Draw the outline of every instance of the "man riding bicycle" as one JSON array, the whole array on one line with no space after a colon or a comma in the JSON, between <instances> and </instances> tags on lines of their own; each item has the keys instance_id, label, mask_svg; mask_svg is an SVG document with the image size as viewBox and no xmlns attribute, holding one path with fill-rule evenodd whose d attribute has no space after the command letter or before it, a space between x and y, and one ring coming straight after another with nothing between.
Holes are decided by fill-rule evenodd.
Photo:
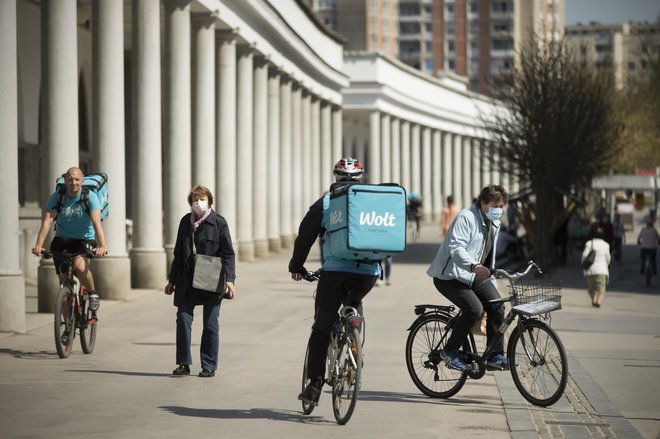
<instances>
[{"instance_id":1,"label":"man riding bicycle","mask_svg":"<svg viewBox=\"0 0 660 439\"><path fill-rule=\"evenodd\" d=\"M62 258L61 253L65 250L75 254L85 253L86 249L93 249L95 257L103 257L106 252L106 242L101 219L101 203L98 197L93 191L89 191L87 201L87 209L81 198L84 175L78 167L69 168L64 176L66 194L60 202L60 191L55 191L49 198L35 245L31 252L35 255L40 255L44 250L43 245L52 224L56 222L55 235L52 241L50 249L54 254L54 263L56 270L61 279L65 276L68 269ZM89 269L90 259L78 254L73 261L73 271L89 293L89 310L96 311L99 307L99 296L95 289L92 273Z\"/></svg>"},{"instance_id":2,"label":"man riding bicycle","mask_svg":"<svg viewBox=\"0 0 660 439\"><path fill-rule=\"evenodd\" d=\"M379 262L367 263L344 260L334 256L326 240L323 251L323 262L315 299L315 318L308 344L309 348L307 370L311 382L297 398L306 403L316 404L320 395L325 369L325 361L327 354L329 334L333 324L336 320L339 308L345 303L354 307L362 314L361 301L374 286L381 271ZM322 224L325 196L319 199L312 205L300 224L288 270L294 280L301 281L307 272L304 265L310 250L319 235L326 234ZM348 185L358 183L364 172L363 166L355 158L341 158L334 167L334 174L336 181L330 189L334 189L339 185Z\"/></svg>"}]
</instances>

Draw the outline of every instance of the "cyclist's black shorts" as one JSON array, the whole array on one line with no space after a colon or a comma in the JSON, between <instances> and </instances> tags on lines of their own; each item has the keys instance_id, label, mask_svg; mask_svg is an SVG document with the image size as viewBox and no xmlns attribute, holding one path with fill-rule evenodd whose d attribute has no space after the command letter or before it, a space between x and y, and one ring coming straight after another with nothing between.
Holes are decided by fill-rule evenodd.
<instances>
[{"instance_id":1,"label":"cyclist's black shorts","mask_svg":"<svg viewBox=\"0 0 660 439\"><path fill-rule=\"evenodd\" d=\"M66 250L73 253L81 253L85 251L85 248L91 249L96 247L96 242L93 240L72 240L59 237L56 237L51 241L50 252L62 252ZM54 254L53 258L56 271L59 275L61 273L65 274L68 270L68 264L65 263L63 257L59 254Z\"/></svg>"}]
</instances>

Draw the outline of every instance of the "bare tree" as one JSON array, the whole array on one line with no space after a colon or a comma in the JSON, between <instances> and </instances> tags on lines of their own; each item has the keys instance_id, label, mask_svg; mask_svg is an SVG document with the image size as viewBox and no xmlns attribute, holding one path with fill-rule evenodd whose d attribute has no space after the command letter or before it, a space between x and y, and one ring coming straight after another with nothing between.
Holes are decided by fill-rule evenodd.
<instances>
[{"instance_id":1,"label":"bare tree","mask_svg":"<svg viewBox=\"0 0 660 439\"><path fill-rule=\"evenodd\" d=\"M555 232L567 218L567 194L575 193L590 186L591 178L608 170L621 127L613 117L615 101L614 88L610 77L599 73L593 68L578 62L569 52L564 42L559 42L542 53L535 41L520 53L520 66L514 71L512 85L500 94L499 99L507 110L484 122L492 137L491 154L499 155L503 173L513 174L523 188L529 189L533 202L519 205L518 213L532 244L534 257L547 268L555 268L557 260L554 241Z\"/></svg>"}]
</instances>

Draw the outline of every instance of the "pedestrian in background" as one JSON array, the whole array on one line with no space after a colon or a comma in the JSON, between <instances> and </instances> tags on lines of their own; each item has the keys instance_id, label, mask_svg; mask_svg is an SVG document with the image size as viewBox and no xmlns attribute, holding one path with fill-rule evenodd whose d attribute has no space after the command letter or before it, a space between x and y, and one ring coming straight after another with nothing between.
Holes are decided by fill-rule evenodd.
<instances>
[{"instance_id":1,"label":"pedestrian in background","mask_svg":"<svg viewBox=\"0 0 660 439\"><path fill-rule=\"evenodd\" d=\"M171 373L176 376L189 375L192 362L191 347L192 325L195 305L203 305L203 329L200 348L201 365L202 369L198 376L208 378L214 376L217 368L219 348L219 310L222 297L226 292L231 300L235 295L235 254L226 220L212 209L213 197L209 189L203 186L195 186L187 198L192 211L183 216L179 225L168 282L164 289L166 295L174 294L174 304L177 308L176 331L176 362L178 367ZM222 261L222 274L215 292L209 292L193 288L193 277L195 266L195 257L193 253L193 244L196 254L220 257Z\"/></svg>"},{"instance_id":2,"label":"pedestrian in background","mask_svg":"<svg viewBox=\"0 0 660 439\"><path fill-rule=\"evenodd\" d=\"M460 207L455 204L453 195L449 195L446 199L446 204L443 208L441 214L440 227L440 231L439 236L441 240L445 237L448 231L449 227L456 216L460 211Z\"/></svg>"},{"instance_id":3,"label":"pedestrian in background","mask_svg":"<svg viewBox=\"0 0 660 439\"><path fill-rule=\"evenodd\" d=\"M610 250L610 246L605 240L605 236L604 231L600 228L596 228L593 238L586 242L582 255L581 261L584 261L589 253L593 250L595 254L594 262L583 273L586 279L588 292L592 302L592 306L598 308L601 306L609 278Z\"/></svg>"},{"instance_id":4,"label":"pedestrian in background","mask_svg":"<svg viewBox=\"0 0 660 439\"><path fill-rule=\"evenodd\" d=\"M640 231L637 241L640 246L641 267L640 274L644 274L644 264L646 255L650 256L652 273L653 275L657 275L656 258L657 248L660 243L660 236L654 226L653 220L649 219L646 224L646 227Z\"/></svg>"},{"instance_id":5,"label":"pedestrian in background","mask_svg":"<svg viewBox=\"0 0 660 439\"><path fill-rule=\"evenodd\" d=\"M622 246L625 241L625 230L619 214L618 213L614 215L614 220L612 224L613 230L613 252L615 261L620 262L622 258Z\"/></svg>"}]
</instances>

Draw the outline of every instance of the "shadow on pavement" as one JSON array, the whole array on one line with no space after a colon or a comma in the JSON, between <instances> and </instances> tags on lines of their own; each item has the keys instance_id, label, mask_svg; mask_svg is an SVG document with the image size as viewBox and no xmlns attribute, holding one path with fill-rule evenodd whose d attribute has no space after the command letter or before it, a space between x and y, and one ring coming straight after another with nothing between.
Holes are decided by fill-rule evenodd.
<instances>
[{"instance_id":1,"label":"shadow on pavement","mask_svg":"<svg viewBox=\"0 0 660 439\"><path fill-rule=\"evenodd\" d=\"M219 419L266 419L270 420L303 423L311 423L318 424L335 425L335 423L318 416L305 415L301 412L286 410L277 410L265 408L239 409L206 409L177 406L162 406L158 408L163 410L180 416L214 418Z\"/></svg>"},{"instance_id":2,"label":"shadow on pavement","mask_svg":"<svg viewBox=\"0 0 660 439\"><path fill-rule=\"evenodd\" d=\"M142 372L120 371L102 370L76 369L70 369L66 370L66 372L96 373L105 374L111 374L129 376L155 377L166 377L176 379L181 378L173 376L171 373L164 373Z\"/></svg>"},{"instance_id":3,"label":"shadow on pavement","mask_svg":"<svg viewBox=\"0 0 660 439\"><path fill-rule=\"evenodd\" d=\"M16 358L29 359L59 359L59 358L56 352L41 351L37 352L22 351L20 350L8 349L0 349L0 355L10 355Z\"/></svg>"}]
</instances>

